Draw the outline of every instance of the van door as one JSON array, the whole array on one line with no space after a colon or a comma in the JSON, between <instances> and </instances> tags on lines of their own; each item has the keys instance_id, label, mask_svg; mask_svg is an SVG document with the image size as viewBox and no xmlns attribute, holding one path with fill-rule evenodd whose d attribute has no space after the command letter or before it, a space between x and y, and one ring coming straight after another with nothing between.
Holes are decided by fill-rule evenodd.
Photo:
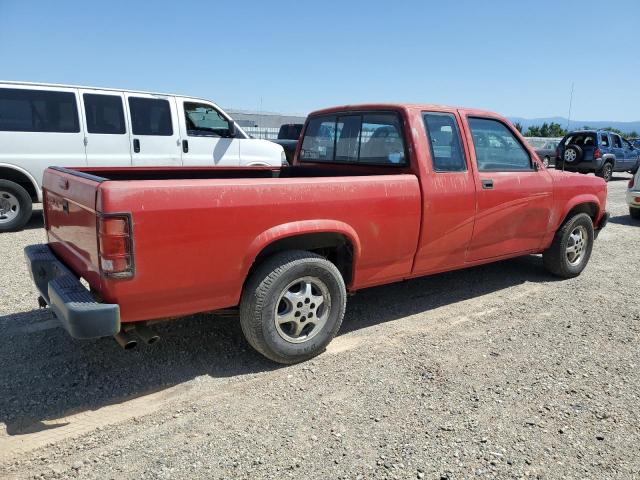
<instances>
[{"instance_id":1,"label":"van door","mask_svg":"<svg viewBox=\"0 0 640 480\"><path fill-rule=\"evenodd\" d=\"M25 170L40 184L45 169L50 166L76 167L86 165L85 147L83 143L84 136L78 101L78 91L73 88L36 86L32 85L2 84L0 88L0 164L18 167Z\"/></svg>"},{"instance_id":2,"label":"van door","mask_svg":"<svg viewBox=\"0 0 640 480\"><path fill-rule=\"evenodd\" d=\"M132 166L178 166L182 164L181 158L179 126L178 125L175 98L170 96L135 93L125 93L128 114L131 127L131 142Z\"/></svg>"},{"instance_id":3,"label":"van door","mask_svg":"<svg viewBox=\"0 0 640 480\"><path fill-rule=\"evenodd\" d=\"M182 141L182 161L185 166L240 166L240 139L230 137L230 125L233 120L227 117L218 109L213 104L200 100L179 97L176 99L178 104L179 119Z\"/></svg>"},{"instance_id":4,"label":"van door","mask_svg":"<svg viewBox=\"0 0 640 480\"><path fill-rule=\"evenodd\" d=\"M131 166L131 149L130 128L127 123L125 114L123 93L98 90L91 90L81 89L80 98L85 126L85 134L84 141L86 148L87 162L88 166Z\"/></svg>"}]
</instances>

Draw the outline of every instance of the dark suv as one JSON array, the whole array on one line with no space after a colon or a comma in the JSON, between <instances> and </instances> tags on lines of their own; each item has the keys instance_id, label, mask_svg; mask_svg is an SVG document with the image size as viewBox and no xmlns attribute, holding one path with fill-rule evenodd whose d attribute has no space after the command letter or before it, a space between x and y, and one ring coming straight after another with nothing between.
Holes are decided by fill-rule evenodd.
<instances>
[{"instance_id":1,"label":"dark suv","mask_svg":"<svg viewBox=\"0 0 640 480\"><path fill-rule=\"evenodd\" d=\"M614 172L622 172L626 171L635 172L640 161L640 150L620 135L603 130L587 130L568 133L559 144L556 150L556 169L586 173L592 172L609 182Z\"/></svg>"}]
</instances>

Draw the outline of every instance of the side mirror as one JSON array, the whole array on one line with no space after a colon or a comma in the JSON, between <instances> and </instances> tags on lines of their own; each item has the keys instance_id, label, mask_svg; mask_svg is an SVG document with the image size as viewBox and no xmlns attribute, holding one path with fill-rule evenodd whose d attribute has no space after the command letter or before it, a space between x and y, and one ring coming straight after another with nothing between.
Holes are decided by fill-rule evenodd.
<instances>
[{"instance_id":1,"label":"side mirror","mask_svg":"<svg viewBox=\"0 0 640 480\"><path fill-rule=\"evenodd\" d=\"M229 121L228 134L229 138L231 138L235 137L237 132L235 122L232 120Z\"/></svg>"}]
</instances>

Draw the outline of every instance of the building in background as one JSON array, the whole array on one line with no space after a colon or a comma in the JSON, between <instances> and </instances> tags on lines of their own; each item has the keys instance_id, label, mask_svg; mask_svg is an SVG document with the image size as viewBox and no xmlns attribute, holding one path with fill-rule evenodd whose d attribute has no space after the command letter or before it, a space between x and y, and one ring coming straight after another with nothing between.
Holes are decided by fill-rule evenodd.
<instances>
[{"instance_id":1,"label":"building in background","mask_svg":"<svg viewBox=\"0 0 640 480\"><path fill-rule=\"evenodd\" d=\"M249 134L256 138L269 139L276 139L280 126L284 124L297 123L304 123L306 116L285 115L273 112L259 112L244 110L238 110L230 108L224 110L234 118L239 126Z\"/></svg>"}]
</instances>

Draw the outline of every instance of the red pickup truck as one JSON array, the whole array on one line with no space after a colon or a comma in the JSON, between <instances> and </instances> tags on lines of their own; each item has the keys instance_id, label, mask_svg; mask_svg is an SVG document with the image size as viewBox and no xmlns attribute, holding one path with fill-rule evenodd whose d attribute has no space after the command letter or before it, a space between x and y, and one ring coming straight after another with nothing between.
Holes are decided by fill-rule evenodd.
<instances>
[{"instance_id":1,"label":"red pickup truck","mask_svg":"<svg viewBox=\"0 0 640 480\"><path fill-rule=\"evenodd\" d=\"M239 307L241 327L249 343L268 358L281 363L299 362L321 353L340 328L348 293L368 287L528 254L543 253L543 265L556 276L574 277L584 269L591 254L594 239L607 222L605 182L600 178L546 169L529 146L507 120L490 112L428 105L376 104L333 108L312 113L306 121L292 166L280 169L158 168L49 168L44 175L44 213L48 244L27 247L25 254L42 302L48 304L74 338L113 336L126 348L135 344L137 337L149 342L157 338L147 326L148 321Z\"/></svg>"}]
</instances>

